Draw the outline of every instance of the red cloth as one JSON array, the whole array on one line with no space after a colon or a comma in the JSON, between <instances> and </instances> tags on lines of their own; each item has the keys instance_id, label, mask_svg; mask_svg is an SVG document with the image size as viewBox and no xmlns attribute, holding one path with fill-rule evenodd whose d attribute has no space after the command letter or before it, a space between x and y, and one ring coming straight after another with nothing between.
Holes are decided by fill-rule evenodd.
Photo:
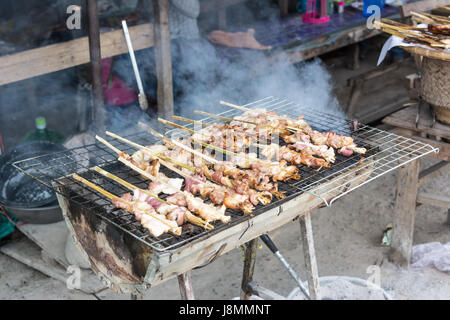
<instances>
[{"instance_id":1,"label":"red cloth","mask_svg":"<svg viewBox=\"0 0 450 320\"><path fill-rule=\"evenodd\" d=\"M122 106L130 104L138 100L138 94L136 90L130 87L122 80L115 75L113 75L113 81L111 87L108 87L107 83L108 79L111 69L113 58L107 58L102 60L102 79L104 94L104 98L106 103L111 105Z\"/></svg>"}]
</instances>

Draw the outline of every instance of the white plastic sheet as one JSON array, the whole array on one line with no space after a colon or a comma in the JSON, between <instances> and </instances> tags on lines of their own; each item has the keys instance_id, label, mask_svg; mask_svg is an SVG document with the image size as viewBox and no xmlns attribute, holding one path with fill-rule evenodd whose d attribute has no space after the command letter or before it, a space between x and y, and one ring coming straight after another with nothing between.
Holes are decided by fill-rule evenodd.
<instances>
[{"instance_id":1,"label":"white plastic sheet","mask_svg":"<svg viewBox=\"0 0 450 320\"><path fill-rule=\"evenodd\" d=\"M429 243L417 245L412 247L411 268L413 270L422 270L426 268L434 267L440 271L445 272L450 272L450 242L446 244L442 244L438 242Z\"/></svg>"},{"instance_id":2,"label":"white plastic sheet","mask_svg":"<svg viewBox=\"0 0 450 320\"><path fill-rule=\"evenodd\" d=\"M394 47L401 46L406 47L410 47L414 46L437 51L442 52L442 50L434 49L418 44L411 43L407 43L401 38L397 36L391 36L385 43L380 53L380 55L378 61L377 66L381 64L385 58L387 54L388 51ZM425 24L419 24L418 27L427 27L427 25ZM450 49L445 49L444 52L450 52Z\"/></svg>"}]
</instances>

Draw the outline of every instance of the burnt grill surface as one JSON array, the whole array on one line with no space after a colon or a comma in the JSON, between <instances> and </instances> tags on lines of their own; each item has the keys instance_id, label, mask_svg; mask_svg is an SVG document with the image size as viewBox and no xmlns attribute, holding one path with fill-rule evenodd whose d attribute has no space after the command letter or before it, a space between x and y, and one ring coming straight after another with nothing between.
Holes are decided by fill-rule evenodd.
<instances>
[{"instance_id":1,"label":"burnt grill surface","mask_svg":"<svg viewBox=\"0 0 450 320\"><path fill-rule=\"evenodd\" d=\"M143 189L147 189L149 182L117 160L117 155L105 146L99 143L67 151L25 160L14 164L20 170L26 173L32 171L32 177L69 199L85 207L109 222L158 251L165 251L177 248L191 241L208 236L240 223L246 223L251 217L259 215L323 184L329 183L354 168L369 161L380 165L374 167L375 175L369 181L395 167L393 161L398 166L399 159L403 157L413 158L434 151L430 146L423 144L419 148L415 147L416 143L404 138L365 126L353 130L350 121L333 116L303 112L300 108L295 114L306 114L305 119L313 129L320 131L331 131L353 137L358 146L365 147L368 151L363 155L355 154L349 157L342 156L336 152L336 162L329 168L309 168L303 165L299 166L300 181L279 182L279 190L285 193L286 198L281 200L275 199L267 206L258 205L250 215L244 215L240 212L227 209L226 214L232 217L230 223L215 222L213 230L207 231L202 228L189 223L183 226L183 233L179 237L169 233L155 238L135 219L134 215L117 208L102 195L68 176L66 172L74 172L114 194L120 196L131 191L116 182L104 177L90 168L98 166ZM144 131L123 137L142 145L150 145L160 142ZM136 149L116 139L108 139L115 147L131 155ZM169 177L180 177L161 165L161 171ZM290 109L279 113L295 116ZM165 133L173 136L174 130ZM44 182L53 180L53 185ZM210 119L204 122L218 122ZM228 115L234 116L242 112L237 113ZM178 134L184 136L183 131Z\"/></svg>"}]
</instances>

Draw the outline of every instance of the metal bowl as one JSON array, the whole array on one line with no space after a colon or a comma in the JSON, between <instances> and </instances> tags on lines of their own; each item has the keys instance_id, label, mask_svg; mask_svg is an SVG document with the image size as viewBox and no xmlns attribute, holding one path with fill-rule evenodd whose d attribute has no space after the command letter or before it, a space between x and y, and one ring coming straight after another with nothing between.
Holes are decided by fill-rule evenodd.
<instances>
[{"instance_id":1,"label":"metal bowl","mask_svg":"<svg viewBox=\"0 0 450 320\"><path fill-rule=\"evenodd\" d=\"M11 214L22 222L33 224L49 224L58 222L63 220L62 212L57 201L47 206L36 208L28 208L12 207L4 206L8 214Z\"/></svg>"},{"instance_id":2,"label":"metal bowl","mask_svg":"<svg viewBox=\"0 0 450 320\"><path fill-rule=\"evenodd\" d=\"M0 204L10 213L23 222L38 224L43 224L56 222L62 220L61 211L57 202L55 192L16 169L12 164L17 161L38 157L57 152L67 151L67 149L61 145L56 144L49 142L37 141L24 143L5 153L0 156ZM51 181L43 181L47 184Z\"/></svg>"}]
</instances>

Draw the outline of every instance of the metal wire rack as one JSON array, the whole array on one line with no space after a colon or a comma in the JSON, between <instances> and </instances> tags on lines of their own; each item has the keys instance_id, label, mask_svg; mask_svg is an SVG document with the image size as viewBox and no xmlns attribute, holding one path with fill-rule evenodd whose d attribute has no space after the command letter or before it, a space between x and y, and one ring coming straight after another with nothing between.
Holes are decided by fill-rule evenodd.
<instances>
[{"instance_id":1,"label":"metal wire rack","mask_svg":"<svg viewBox=\"0 0 450 320\"><path fill-rule=\"evenodd\" d=\"M302 179L297 182L288 184L288 188L294 188L303 192L308 192L320 198L328 206L341 197L369 182L410 162L431 153L438 153L439 149L427 144L359 123L355 129L352 121L348 120L337 111L333 114L320 112L311 107L282 98L272 97L267 97L240 107L255 109L260 108L293 118L304 116L304 118L313 129L323 132L335 132L339 134L353 137L356 144L361 147L366 147L367 153L363 155L355 154L349 157L342 156L337 153L336 162L329 168L322 168L318 170L303 166L299 168ZM242 111L235 109L231 109L219 115L231 118L240 115ZM179 129L169 130L166 134L174 137L187 136L187 133ZM202 123L208 123L219 122L214 117L198 120ZM190 124L184 126L195 131L201 129L200 125Z\"/></svg>"},{"instance_id":2,"label":"metal wire rack","mask_svg":"<svg viewBox=\"0 0 450 320\"><path fill-rule=\"evenodd\" d=\"M306 191L322 199L326 205L330 205L337 199L357 188L413 160L438 150L429 145L361 124L355 131L350 125L352 122L337 116L320 113L285 99L269 97L243 106L249 108L263 108L292 117L305 115L305 120L315 129L321 131L331 131L352 136L357 144L369 149L365 155L355 155L348 157L337 155L335 163L329 168L316 169L298 166L302 179L296 182L279 183L279 190L285 192L286 198L282 200L275 200L267 206L258 205L252 215L257 215L278 206ZM29 159L13 163L16 168L70 200L74 205L81 206L159 252L174 249L194 240L204 237L248 220L252 217L227 209L227 214L232 217L231 222L227 224L217 222L214 229L207 231L198 226L186 225L181 236L165 234L157 238L153 237L131 214L115 207L104 196L73 179L70 174L76 173L118 196L128 192L123 186L102 176L90 168L97 165L144 190L149 183L141 176L117 161L117 154L101 144L97 144L77 148L66 151ZM143 131L125 137L141 145L149 145L158 142L154 137ZM136 149L116 139L107 139L119 150L132 154ZM179 129L166 131L166 136L187 136L186 132ZM238 115L243 112L231 108L220 115L231 117ZM178 177L175 173L164 168L160 169L169 177ZM202 119L206 123L217 122L217 119ZM195 129L193 125L187 125L188 128Z\"/></svg>"}]
</instances>

